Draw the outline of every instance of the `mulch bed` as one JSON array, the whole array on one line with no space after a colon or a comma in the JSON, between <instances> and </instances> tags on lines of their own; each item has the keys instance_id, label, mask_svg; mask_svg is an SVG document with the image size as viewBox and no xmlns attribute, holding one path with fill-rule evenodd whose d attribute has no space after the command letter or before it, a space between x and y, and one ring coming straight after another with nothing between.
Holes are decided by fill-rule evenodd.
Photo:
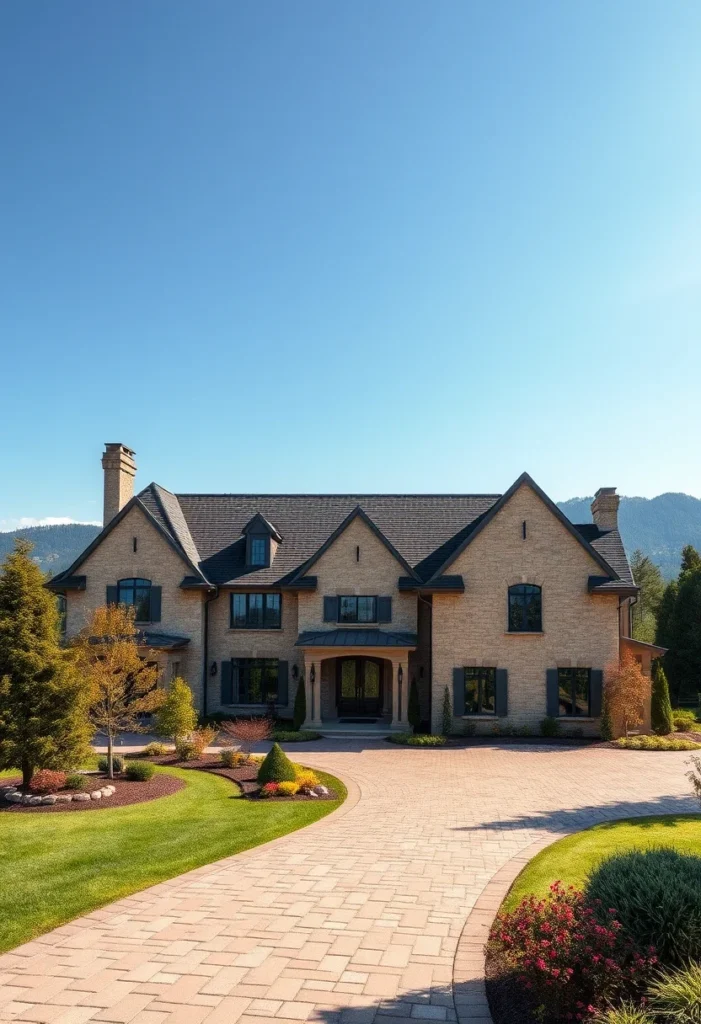
<instances>
[{"instance_id":1,"label":"mulch bed","mask_svg":"<svg viewBox=\"0 0 701 1024\"><path fill-rule=\"evenodd\" d=\"M259 785L257 781L258 763L251 765L246 765L236 768L227 768L221 765L221 761L217 755L205 754L197 759L185 761L178 760L175 754L168 754L147 759L154 763L164 766L182 769L205 771L228 779L239 786L244 796L249 799L262 800L269 802L282 800L291 801L307 801L334 800L338 799L337 793L329 789L328 796L317 796L313 797L306 794L298 794L288 797L259 797Z\"/></svg>"},{"instance_id":2,"label":"mulch bed","mask_svg":"<svg viewBox=\"0 0 701 1024\"><path fill-rule=\"evenodd\" d=\"M48 813L98 810L151 801L162 797L171 795L184 787L183 781L165 773L157 773L147 782L128 781L117 776L112 781L102 774L88 775L88 779L95 784L93 788L98 788L98 783L104 786L108 784L115 786L115 793L111 796L95 800L32 806L13 803L0 799L0 812L15 813ZM3 785L21 783L21 776L3 780Z\"/></svg>"}]
</instances>

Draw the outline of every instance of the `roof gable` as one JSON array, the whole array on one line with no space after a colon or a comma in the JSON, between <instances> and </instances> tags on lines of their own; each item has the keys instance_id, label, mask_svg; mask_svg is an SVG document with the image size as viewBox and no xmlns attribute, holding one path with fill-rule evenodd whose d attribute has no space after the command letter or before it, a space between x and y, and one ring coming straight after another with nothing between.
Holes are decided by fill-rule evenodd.
<instances>
[{"instance_id":1,"label":"roof gable","mask_svg":"<svg viewBox=\"0 0 701 1024\"><path fill-rule=\"evenodd\" d=\"M443 575L448 567L454 563L457 558L507 504L522 486L528 486L532 491L605 573L610 579L619 580L618 574L537 484L528 473L523 472L511 486L478 521L470 525L460 542L434 572L430 579L431 581Z\"/></svg>"}]
</instances>

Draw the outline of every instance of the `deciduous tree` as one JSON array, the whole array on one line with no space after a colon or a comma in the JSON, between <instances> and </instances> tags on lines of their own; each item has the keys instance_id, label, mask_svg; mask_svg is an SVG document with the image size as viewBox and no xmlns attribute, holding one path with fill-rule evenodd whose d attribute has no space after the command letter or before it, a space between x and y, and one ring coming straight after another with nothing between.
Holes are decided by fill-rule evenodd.
<instances>
[{"instance_id":1,"label":"deciduous tree","mask_svg":"<svg viewBox=\"0 0 701 1024\"><path fill-rule=\"evenodd\" d=\"M88 695L86 683L77 672L72 652L61 647L55 598L44 586L45 580L40 570L30 557L31 543L17 539L14 552L7 556L0 573L0 768L21 767L23 788L27 790L36 768L58 769L74 767L89 751L90 725L87 713Z\"/></svg>"},{"instance_id":2,"label":"deciduous tree","mask_svg":"<svg viewBox=\"0 0 701 1024\"><path fill-rule=\"evenodd\" d=\"M631 654L625 654L620 662L612 665L606 670L605 699L607 708L616 729L622 728L627 738L630 728L642 723L644 719L644 704L649 690L650 682L643 672L642 667Z\"/></svg>"}]
</instances>

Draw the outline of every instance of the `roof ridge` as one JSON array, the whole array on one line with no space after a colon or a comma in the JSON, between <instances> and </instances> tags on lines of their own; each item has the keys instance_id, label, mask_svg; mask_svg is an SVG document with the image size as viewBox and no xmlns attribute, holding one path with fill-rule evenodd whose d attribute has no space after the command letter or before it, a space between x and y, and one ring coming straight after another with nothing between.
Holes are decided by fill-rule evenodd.
<instances>
[{"instance_id":1,"label":"roof ridge","mask_svg":"<svg viewBox=\"0 0 701 1024\"><path fill-rule=\"evenodd\" d=\"M366 498L444 498L449 499L464 498L497 499L501 497L500 493L440 492L419 492L413 493L371 492L249 492L168 492L178 499L193 497L261 498Z\"/></svg>"}]
</instances>

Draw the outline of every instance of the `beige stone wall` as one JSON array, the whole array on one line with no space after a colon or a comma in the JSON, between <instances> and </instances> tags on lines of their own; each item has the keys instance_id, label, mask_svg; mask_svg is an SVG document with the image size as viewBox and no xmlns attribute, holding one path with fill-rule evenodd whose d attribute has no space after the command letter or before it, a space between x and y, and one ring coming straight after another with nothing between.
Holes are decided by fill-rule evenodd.
<instances>
[{"instance_id":1,"label":"beige stone wall","mask_svg":"<svg viewBox=\"0 0 701 1024\"><path fill-rule=\"evenodd\" d=\"M221 661L236 657L261 658L275 658L289 661L289 702L286 710L281 708L279 714L291 717L297 685L293 677L293 667L296 663L301 673L304 662L302 651L294 646L298 636L297 613L297 594L288 592L282 593L281 629L230 629L230 604L232 591L221 589L219 596L209 604L209 643L208 660L217 662L217 675L208 679L208 707L210 712L227 711L252 713L263 708L254 705L226 706L221 705Z\"/></svg>"},{"instance_id":2,"label":"beige stone wall","mask_svg":"<svg viewBox=\"0 0 701 1024\"><path fill-rule=\"evenodd\" d=\"M446 571L463 574L466 587L464 595L433 595L433 677L432 728L439 730L444 689L447 685L452 696L452 668L465 665L495 667L508 669L509 717L497 719L501 727L527 725L536 728L546 713L546 669L573 666L603 669L618 657L619 627L617 596L590 596L587 590L588 575L600 573L601 569L527 485L523 486ZM507 586L521 582L537 583L543 587L543 635L509 634L507 618ZM598 722L563 719L563 725L581 725L588 733L596 733ZM491 731L494 718L478 722L479 731ZM522 538L522 522L527 522L527 539Z\"/></svg>"},{"instance_id":3,"label":"beige stone wall","mask_svg":"<svg viewBox=\"0 0 701 1024\"><path fill-rule=\"evenodd\" d=\"M318 586L314 593L299 593L299 632L314 629L331 629L333 624L323 622L323 599L325 595L375 595L392 597L392 623L381 628L415 632L417 627L416 595L399 593L397 586L399 575L407 575L405 570L375 534L360 518L356 518L311 568L309 574L318 577ZM360 561L356 556L356 548L360 546Z\"/></svg>"},{"instance_id":4,"label":"beige stone wall","mask_svg":"<svg viewBox=\"0 0 701 1024\"><path fill-rule=\"evenodd\" d=\"M146 578L162 588L161 622L153 626L154 630L190 637L190 644L171 658L180 661L182 673L192 688L199 708L202 702L203 614L203 597L200 591L182 591L178 585L190 570L139 508L135 505L80 567L79 573L86 575L86 589L82 592L70 591L67 595L67 636L73 636L85 626L95 608L105 604L107 585L115 585L119 579L134 577ZM165 668L168 658L159 654L159 661ZM133 537L137 537L137 552L133 551Z\"/></svg>"}]
</instances>

